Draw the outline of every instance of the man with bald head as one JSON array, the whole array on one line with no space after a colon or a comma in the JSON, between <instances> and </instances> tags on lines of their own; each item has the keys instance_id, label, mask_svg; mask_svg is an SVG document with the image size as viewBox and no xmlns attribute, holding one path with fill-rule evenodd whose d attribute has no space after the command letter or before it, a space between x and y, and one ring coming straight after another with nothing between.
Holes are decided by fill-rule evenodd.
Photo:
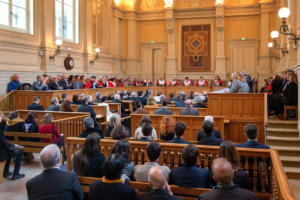
<instances>
[{"instance_id":1,"label":"man with bald head","mask_svg":"<svg viewBox=\"0 0 300 200\"><path fill-rule=\"evenodd\" d=\"M214 180L217 182L217 186L211 191L205 193L199 196L199 200L217 200L222 199L231 200L258 200L258 199L254 193L248 190L240 188L239 186L233 184L234 169L233 168L230 162L228 161L224 158L219 158L215 159L212 166L213 176Z\"/></svg>"},{"instance_id":2,"label":"man with bald head","mask_svg":"<svg viewBox=\"0 0 300 200\"><path fill-rule=\"evenodd\" d=\"M192 101L191 99L187 99L185 102L185 108L181 110L180 109L179 115L187 115L198 116L199 114L198 110L194 109L193 108Z\"/></svg>"},{"instance_id":3,"label":"man with bald head","mask_svg":"<svg viewBox=\"0 0 300 200\"><path fill-rule=\"evenodd\" d=\"M76 175L77 174L62 171L59 169L60 165L60 151L57 145L51 144L45 147L40 153L40 160L43 170L42 174L38 175L27 182L26 185L28 200L41 200L39 199L48 200L83 200L83 193L81 188L80 183Z\"/></svg>"},{"instance_id":4,"label":"man with bald head","mask_svg":"<svg viewBox=\"0 0 300 200\"><path fill-rule=\"evenodd\" d=\"M152 190L151 192L142 194L139 199L144 200L177 200L181 199L174 196L173 195L168 184L166 175L159 166L154 166L156 167L153 167L149 170L148 177Z\"/></svg>"}]
</instances>

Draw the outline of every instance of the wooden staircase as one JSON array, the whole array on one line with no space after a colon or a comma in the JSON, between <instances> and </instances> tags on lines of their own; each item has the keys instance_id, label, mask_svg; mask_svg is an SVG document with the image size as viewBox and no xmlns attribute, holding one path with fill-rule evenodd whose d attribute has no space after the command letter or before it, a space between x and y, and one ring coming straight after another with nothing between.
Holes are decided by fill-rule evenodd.
<instances>
[{"instance_id":1,"label":"wooden staircase","mask_svg":"<svg viewBox=\"0 0 300 200\"><path fill-rule=\"evenodd\" d=\"M273 149L277 150L285 171L288 177L294 179L300 179L300 142L299 131L297 125L297 121L281 120L268 120L268 123L266 127L266 143Z\"/></svg>"}]
</instances>

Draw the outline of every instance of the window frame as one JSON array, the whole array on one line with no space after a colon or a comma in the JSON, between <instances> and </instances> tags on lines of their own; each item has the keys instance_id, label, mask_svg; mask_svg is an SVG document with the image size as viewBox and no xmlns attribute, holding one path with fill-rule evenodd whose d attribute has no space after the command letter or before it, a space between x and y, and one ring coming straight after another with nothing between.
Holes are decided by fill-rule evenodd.
<instances>
[{"instance_id":1,"label":"window frame","mask_svg":"<svg viewBox=\"0 0 300 200\"><path fill-rule=\"evenodd\" d=\"M9 1L8 4L9 10L8 15L8 25L2 24L0 24L0 29L10 31L27 34L34 35L34 2L35 4L34 0L25 0L26 2L25 14L26 18L26 27L25 29L13 26L13 0L7 0ZM7 4L8 3L0 0L1 3L3 3ZM19 6L14 6L17 7Z\"/></svg>"},{"instance_id":2,"label":"window frame","mask_svg":"<svg viewBox=\"0 0 300 200\"><path fill-rule=\"evenodd\" d=\"M72 23L73 27L73 39L65 38L64 33L65 35L65 20L64 16L65 12L65 0L54 0L54 21L55 27L54 34L56 39L60 39L65 42L77 44L79 44L79 0L72 0L73 2L73 8L72 6L73 14L73 19ZM61 14L62 18L57 18L56 13L56 2L60 2L61 4ZM58 28L62 28L62 37L61 37L57 35L57 30ZM62 27L57 27L56 22L56 20L61 20L62 22Z\"/></svg>"}]
</instances>

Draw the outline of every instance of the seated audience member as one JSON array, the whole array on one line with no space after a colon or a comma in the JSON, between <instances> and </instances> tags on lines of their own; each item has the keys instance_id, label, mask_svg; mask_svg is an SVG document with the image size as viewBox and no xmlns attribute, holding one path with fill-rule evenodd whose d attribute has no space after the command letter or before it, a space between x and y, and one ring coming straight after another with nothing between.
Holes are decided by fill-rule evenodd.
<instances>
[{"instance_id":1,"label":"seated audience member","mask_svg":"<svg viewBox=\"0 0 300 200\"><path fill-rule=\"evenodd\" d=\"M160 139L168 141L173 139L175 134L174 135L175 129L175 124L176 122L173 117L169 115L164 115L162 119L160 124L160 128L161 132L160 135Z\"/></svg>"},{"instance_id":2,"label":"seated audience member","mask_svg":"<svg viewBox=\"0 0 300 200\"><path fill-rule=\"evenodd\" d=\"M83 200L83 194L80 183L76 175L76 174L63 171L59 169L60 165L60 151L56 144L50 144L43 149L40 154L40 160L43 171L41 174L33 178L26 183L26 185L28 200L52 199L77 200Z\"/></svg>"},{"instance_id":3,"label":"seated audience member","mask_svg":"<svg viewBox=\"0 0 300 200\"><path fill-rule=\"evenodd\" d=\"M75 171L78 176L96 177L101 178L102 174L101 167L105 159L104 155L100 152L100 138L99 134L95 133L93 133L89 135L88 134L87 138L84 143L82 149L81 149L74 154L72 162L74 171Z\"/></svg>"},{"instance_id":4,"label":"seated audience member","mask_svg":"<svg viewBox=\"0 0 300 200\"><path fill-rule=\"evenodd\" d=\"M184 165L180 167L176 168L173 168L170 173L170 183L181 187L192 188L207 188L209 185L209 178L210 174L208 169L201 168L197 166L196 165L197 160L198 156L198 149L195 145L190 144L183 149L182 153L182 157L184 161Z\"/></svg>"},{"instance_id":5,"label":"seated audience member","mask_svg":"<svg viewBox=\"0 0 300 200\"><path fill-rule=\"evenodd\" d=\"M36 118L36 114L31 112L29 114L28 112L27 119L26 117L25 122L23 126L23 131L27 133L38 133L38 126L35 120Z\"/></svg>"},{"instance_id":6,"label":"seated audience member","mask_svg":"<svg viewBox=\"0 0 300 200\"><path fill-rule=\"evenodd\" d=\"M230 89L229 90L230 93L249 93L250 91L249 85L248 84L246 80L244 75L241 73L234 72L232 75L232 77L233 81Z\"/></svg>"},{"instance_id":7,"label":"seated audience member","mask_svg":"<svg viewBox=\"0 0 300 200\"><path fill-rule=\"evenodd\" d=\"M62 90L66 90L70 89L70 85L67 79L68 79L67 75L65 74L64 73L61 77L61 80L60 78L59 84L62 89Z\"/></svg>"},{"instance_id":8,"label":"seated audience member","mask_svg":"<svg viewBox=\"0 0 300 200\"><path fill-rule=\"evenodd\" d=\"M61 98L62 100L58 103L62 104L64 101L68 100L68 94L66 93L62 93Z\"/></svg>"},{"instance_id":9,"label":"seated audience member","mask_svg":"<svg viewBox=\"0 0 300 200\"><path fill-rule=\"evenodd\" d=\"M33 90L37 91L41 91L48 90L47 80L41 75L38 75L37 78L37 80L33 82L32 89Z\"/></svg>"},{"instance_id":10,"label":"seated audience member","mask_svg":"<svg viewBox=\"0 0 300 200\"><path fill-rule=\"evenodd\" d=\"M44 110L43 106L40 105L40 97L38 96L34 96L33 99L33 103L27 107L27 110L33 110L40 111L38 110L42 111Z\"/></svg>"},{"instance_id":11,"label":"seated audience member","mask_svg":"<svg viewBox=\"0 0 300 200\"><path fill-rule=\"evenodd\" d=\"M111 111L110 113L109 105L107 102L106 104L107 98L108 97L104 96L101 98L101 102L97 105L100 106L105 106L106 108L106 121L110 121L110 119L112 115Z\"/></svg>"},{"instance_id":12,"label":"seated audience member","mask_svg":"<svg viewBox=\"0 0 300 200\"><path fill-rule=\"evenodd\" d=\"M43 123L39 128L39 133L43 134L52 134L53 136L53 143L59 145L57 146L62 146L63 144L63 138L61 138L56 126L54 124L52 125L53 118L51 113L48 113L44 115L43 119ZM50 139L43 139L43 142L51 143Z\"/></svg>"},{"instance_id":13,"label":"seated audience member","mask_svg":"<svg viewBox=\"0 0 300 200\"><path fill-rule=\"evenodd\" d=\"M24 151L18 148L18 145L15 145L8 142L7 141L4 134L2 130L0 130L0 162L2 162L6 161L3 172L3 174L0 174L0 176L2 176L7 179L16 180L25 177L25 175L19 173L21 166L24 154ZM15 159L14 169L13 173L9 172L10 165L11 161L14 157Z\"/></svg>"},{"instance_id":14,"label":"seated audience member","mask_svg":"<svg viewBox=\"0 0 300 200\"><path fill-rule=\"evenodd\" d=\"M11 81L8 83L7 88L7 93L9 93L14 90L19 90L19 88L21 85L20 81L19 80L19 76L18 74L14 74L11 78Z\"/></svg>"},{"instance_id":15,"label":"seated audience member","mask_svg":"<svg viewBox=\"0 0 300 200\"><path fill-rule=\"evenodd\" d=\"M73 112L71 101L67 100L63 101L61 104L60 111L63 112Z\"/></svg>"},{"instance_id":16,"label":"seated audience member","mask_svg":"<svg viewBox=\"0 0 300 200\"><path fill-rule=\"evenodd\" d=\"M5 126L4 130L7 132L23 132L24 121L23 120L19 118L19 115L17 111L15 111L11 112L8 116L8 119Z\"/></svg>"},{"instance_id":17,"label":"seated audience member","mask_svg":"<svg viewBox=\"0 0 300 200\"><path fill-rule=\"evenodd\" d=\"M101 181L97 181L91 184L89 194L89 200L100 200L98 199L105 200L137 200L137 197L135 189L131 187L131 186L127 184L123 184L123 182L121 178L123 167L124 169L125 163L125 162L122 156L118 154L113 154L106 158L102 166L102 173L104 177L103 177Z\"/></svg>"},{"instance_id":18,"label":"seated audience member","mask_svg":"<svg viewBox=\"0 0 300 200\"><path fill-rule=\"evenodd\" d=\"M94 120L90 117L86 117L83 119L83 123L84 131L78 136L82 138L87 138L90 134L95 133L96 133L102 138L104 138L104 135L102 130L100 129L95 128L94 125Z\"/></svg>"},{"instance_id":19,"label":"seated audience member","mask_svg":"<svg viewBox=\"0 0 300 200\"><path fill-rule=\"evenodd\" d=\"M175 97L174 93L170 93L169 96L169 102L174 102L175 101Z\"/></svg>"},{"instance_id":20,"label":"seated audience member","mask_svg":"<svg viewBox=\"0 0 300 200\"><path fill-rule=\"evenodd\" d=\"M184 93L185 92L178 92L178 96L176 100L175 101L175 106L178 107L185 107L185 103L186 97Z\"/></svg>"},{"instance_id":21,"label":"seated audience member","mask_svg":"<svg viewBox=\"0 0 300 200\"><path fill-rule=\"evenodd\" d=\"M118 126L115 126L112 130L110 134L112 139L117 140L125 139L128 138L128 132L125 127L121 125L116 125Z\"/></svg>"},{"instance_id":22,"label":"seated audience member","mask_svg":"<svg viewBox=\"0 0 300 200\"><path fill-rule=\"evenodd\" d=\"M111 137L111 132L114 128L114 127L122 125L121 124L121 118L119 114L117 113L113 113L111 117L110 118L108 126L106 129L106 137Z\"/></svg>"},{"instance_id":23,"label":"seated audience member","mask_svg":"<svg viewBox=\"0 0 300 200\"><path fill-rule=\"evenodd\" d=\"M146 153L147 151L148 162L146 162L142 165L139 165L135 166L134 174L134 178L139 182L148 182L148 172L149 172L151 168L156 166L160 167L163 172L164 176L167 177L169 176L170 171L169 167L165 166L160 166L158 163L159 158L161 154L161 146L158 142L154 141L153 141L147 144L147 146Z\"/></svg>"},{"instance_id":24,"label":"seated audience member","mask_svg":"<svg viewBox=\"0 0 300 200\"><path fill-rule=\"evenodd\" d=\"M132 114L150 114L148 112L143 109L143 105L141 101L137 100L135 103L134 107L136 108L135 112Z\"/></svg>"},{"instance_id":25,"label":"seated audience member","mask_svg":"<svg viewBox=\"0 0 300 200\"><path fill-rule=\"evenodd\" d=\"M155 110L154 114L161 115L171 115L174 113L167 108L169 102L167 101L169 100L164 99L161 104L163 105L159 108L160 109Z\"/></svg>"},{"instance_id":26,"label":"seated audience member","mask_svg":"<svg viewBox=\"0 0 300 200\"><path fill-rule=\"evenodd\" d=\"M6 123L6 119L2 111L0 111L0 130L3 131L5 130Z\"/></svg>"},{"instance_id":27,"label":"seated audience member","mask_svg":"<svg viewBox=\"0 0 300 200\"><path fill-rule=\"evenodd\" d=\"M96 99L92 102L96 104L103 102L101 101L102 97L102 94L99 92L96 93Z\"/></svg>"},{"instance_id":28,"label":"seated audience member","mask_svg":"<svg viewBox=\"0 0 300 200\"><path fill-rule=\"evenodd\" d=\"M197 144L205 145L218 146L222 143L222 140L213 136L212 134L214 129L213 127L213 123L210 121L204 121L202 125L202 127L204 134L200 141L199 140Z\"/></svg>"},{"instance_id":29,"label":"seated audience member","mask_svg":"<svg viewBox=\"0 0 300 200\"><path fill-rule=\"evenodd\" d=\"M233 168L231 163L224 158L218 158L213 161L212 169L213 173L213 179L217 182L217 186L214 189L199 196L199 200L208 200L225 199L252 200L256 200L258 199L254 193L246 189L243 189L233 184L234 169Z\"/></svg>"},{"instance_id":30,"label":"seated audience member","mask_svg":"<svg viewBox=\"0 0 300 200\"><path fill-rule=\"evenodd\" d=\"M201 95L199 95L195 97L193 101L195 103L193 107L196 108L206 108L208 107L204 104L205 98L205 97Z\"/></svg>"},{"instance_id":31,"label":"seated audience member","mask_svg":"<svg viewBox=\"0 0 300 200\"><path fill-rule=\"evenodd\" d=\"M231 163L234 170L233 183L240 186L241 188L250 189L249 186L248 181L248 177L244 171L240 167L240 158L237 151L236 150L234 145L229 141L225 141L221 143L219 150L219 156L220 158L224 158L228 160Z\"/></svg>"},{"instance_id":32,"label":"seated audience member","mask_svg":"<svg viewBox=\"0 0 300 200\"><path fill-rule=\"evenodd\" d=\"M273 79L270 85L271 85L271 90L272 94L274 94L278 93L279 90L283 82L283 81L278 74L277 74L273 76Z\"/></svg>"},{"instance_id":33,"label":"seated audience member","mask_svg":"<svg viewBox=\"0 0 300 200\"><path fill-rule=\"evenodd\" d=\"M213 131L212 135L216 138L221 139L221 132L219 130L213 129ZM200 141L204 136L203 130L201 130L198 132L197 141ZM211 116L205 116L204 122L205 121L211 121L209 122L214 123L214 118Z\"/></svg>"},{"instance_id":34,"label":"seated audience member","mask_svg":"<svg viewBox=\"0 0 300 200\"><path fill-rule=\"evenodd\" d=\"M199 114L198 110L194 109L193 110L192 100L188 99L185 101L185 105L186 107L184 109L180 110L179 115L189 115L198 116Z\"/></svg>"},{"instance_id":35,"label":"seated audience member","mask_svg":"<svg viewBox=\"0 0 300 200\"><path fill-rule=\"evenodd\" d=\"M60 78L62 77L58 76L53 76L52 79L51 83L49 84L48 85L49 90L61 90L62 89L60 85L59 84Z\"/></svg>"},{"instance_id":36,"label":"seated audience member","mask_svg":"<svg viewBox=\"0 0 300 200\"><path fill-rule=\"evenodd\" d=\"M155 101L154 97L149 97L147 101L147 105L156 105L156 99Z\"/></svg>"},{"instance_id":37,"label":"seated audience member","mask_svg":"<svg viewBox=\"0 0 300 200\"><path fill-rule=\"evenodd\" d=\"M57 97L55 97L51 99L51 104L48 108L48 111L60 111L59 101Z\"/></svg>"},{"instance_id":38,"label":"seated audience member","mask_svg":"<svg viewBox=\"0 0 300 200\"><path fill-rule=\"evenodd\" d=\"M127 183L133 176L134 169L134 165L132 161L131 163L130 156L130 145L128 141L124 139L122 140L118 140L115 144L112 149L112 153L115 154L122 156L123 159L125 163L125 165L121 173L121 177L124 183Z\"/></svg>"},{"instance_id":39,"label":"seated audience member","mask_svg":"<svg viewBox=\"0 0 300 200\"><path fill-rule=\"evenodd\" d=\"M134 139L138 140L143 137L142 130L143 127L147 124L153 125L152 124L150 117L148 115L144 115L141 119L139 123L139 125L137 129L135 130ZM152 132L151 140L155 140L157 139L157 135L155 130L153 127Z\"/></svg>"},{"instance_id":40,"label":"seated audience member","mask_svg":"<svg viewBox=\"0 0 300 200\"><path fill-rule=\"evenodd\" d=\"M269 149L271 148L267 145L258 143L257 141L258 129L256 125L254 124L249 124L245 127L244 131L247 137L248 141L245 143L240 144L236 144L236 147L252 148L261 149Z\"/></svg>"},{"instance_id":41,"label":"seated audience member","mask_svg":"<svg viewBox=\"0 0 300 200\"><path fill-rule=\"evenodd\" d=\"M150 184L152 188L152 189L150 192L144 193L139 196L139 199L144 200L179 200L181 199L173 195L173 194L171 190L170 191L170 187L168 184L165 174L161 168L157 166L155 166L150 169L148 174L145 175L148 175Z\"/></svg>"},{"instance_id":42,"label":"seated audience member","mask_svg":"<svg viewBox=\"0 0 300 200\"><path fill-rule=\"evenodd\" d=\"M77 108L77 112L86 112L90 113L90 118L91 116L94 120L96 116L96 114L92 106L89 105L90 100L89 97L84 97L86 98L82 99L82 105L81 105Z\"/></svg>"},{"instance_id":43,"label":"seated audience member","mask_svg":"<svg viewBox=\"0 0 300 200\"><path fill-rule=\"evenodd\" d=\"M82 103L78 94L74 94L72 98L72 104L76 105L80 105Z\"/></svg>"},{"instance_id":44,"label":"seated audience member","mask_svg":"<svg viewBox=\"0 0 300 200\"><path fill-rule=\"evenodd\" d=\"M98 84L96 80L96 76L93 75L89 80L87 80L85 88L88 89L92 89L97 88Z\"/></svg>"},{"instance_id":45,"label":"seated audience member","mask_svg":"<svg viewBox=\"0 0 300 200\"><path fill-rule=\"evenodd\" d=\"M151 125L152 124L145 124L147 125L143 126L142 131L143 136L139 139L137 140L140 141L144 141L149 142L151 141L152 129L153 129Z\"/></svg>"},{"instance_id":46,"label":"seated audience member","mask_svg":"<svg viewBox=\"0 0 300 200\"><path fill-rule=\"evenodd\" d=\"M183 136L186 129L186 126L184 122L179 121L179 123L178 121L175 125L175 138L169 141L169 143L176 143L185 144L189 144L191 143L183 139Z\"/></svg>"},{"instance_id":47,"label":"seated audience member","mask_svg":"<svg viewBox=\"0 0 300 200\"><path fill-rule=\"evenodd\" d=\"M122 117L126 117L127 115L125 111L125 106L123 102L122 103L120 94L115 94L114 99L112 102L113 103L119 103L121 106L121 115Z\"/></svg>"}]
</instances>

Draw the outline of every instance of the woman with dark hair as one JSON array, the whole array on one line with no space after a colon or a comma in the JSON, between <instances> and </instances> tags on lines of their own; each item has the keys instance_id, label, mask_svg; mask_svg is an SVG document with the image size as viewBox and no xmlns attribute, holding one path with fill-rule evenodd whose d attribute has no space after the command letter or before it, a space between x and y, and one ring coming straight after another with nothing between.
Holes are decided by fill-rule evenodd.
<instances>
[{"instance_id":1,"label":"woman with dark hair","mask_svg":"<svg viewBox=\"0 0 300 200\"><path fill-rule=\"evenodd\" d=\"M108 157L105 160L102 166L102 172L104 177L103 177L101 181L97 181L91 184L89 194L89 200L99 200L97 199L106 200L112 200L110 199L119 200L137 200L137 196L135 191L131 186L127 184L122 184L124 183L121 178L121 173L125 165L125 164L124 160L122 156L118 154L113 154Z\"/></svg>"},{"instance_id":2,"label":"woman with dark hair","mask_svg":"<svg viewBox=\"0 0 300 200\"><path fill-rule=\"evenodd\" d=\"M78 94L74 94L72 98L72 104L76 105L80 105L82 102L81 103L80 98Z\"/></svg>"},{"instance_id":3,"label":"woman with dark hair","mask_svg":"<svg viewBox=\"0 0 300 200\"><path fill-rule=\"evenodd\" d=\"M175 130L175 126L176 122L173 117L169 115L164 115L162 119L160 124L160 128L161 132L160 139L168 141L173 139L175 134L174 135Z\"/></svg>"},{"instance_id":4,"label":"woman with dark hair","mask_svg":"<svg viewBox=\"0 0 300 200\"><path fill-rule=\"evenodd\" d=\"M23 126L23 131L29 133L38 133L38 126L36 122L35 123L36 115L36 114L32 112L29 112L26 119L25 120L25 124Z\"/></svg>"},{"instance_id":5,"label":"woman with dark hair","mask_svg":"<svg viewBox=\"0 0 300 200\"><path fill-rule=\"evenodd\" d=\"M75 87L75 79L73 75L71 75L68 77L69 89L74 89Z\"/></svg>"},{"instance_id":6,"label":"woman with dark hair","mask_svg":"<svg viewBox=\"0 0 300 200\"><path fill-rule=\"evenodd\" d=\"M6 123L5 130L5 131L10 132L23 132L24 121L21 119L20 119L17 111L13 111L8 115L8 119Z\"/></svg>"},{"instance_id":7,"label":"woman with dark hair","mask_svg":"<svg viewBox=\"0 0 300 200\"><path fill-rule=\"evenodd\" d=\"M128 136L128 132L124 126L120 125L116 126L112 129L112 130L110 134L112 138L112 139L117 140L126 139Z\"/></svg>"},{"instance_id":8,"label":"woman with dark hair","mask_svg":"<svg viewBox=\"0 0 300 200\"><path fill-rule=\"evenodd\" d=\"M85 87L86 84L85 77L84 75L80 75L79 82L80 89L86 88Z\"/></svg>"},{"instance_id":9,"label":"woman with dark hair","mask_svg":"<svg viewBox=\"0 0 300 200\"><path fill-rule=\"evenodd\" d=\"M71 101L67 100L65 100L61 105L60 111L65 112L73 112L72 108L71 107Z\"/></svg>"},{"instance_id":10,"label":"woman with dark hair","mask_svg":"<svg viewBox=\"0 0 300 200\"><path fill-rule=\"evenodd\" d=\"M139 125L137 129L135 130L134 139L138 140L142 138L143 137L142 128L147 124L153 125L152 124L150 117L148 115L144 115L141 119L139 123ZM157 138L156 130L153 127L152 131L151 140L156 140Z\"/></svg>"},{"instance_id":11,"label":"woman with dark hair","mask_svg":"<svg viewBox=\"0 0 300 200\"><path fill-rule=\"evenodd\" d=\"M78 176L97 177L101 178L103 176L102 174L101 167L105 159L103 155L100 151L100 137L98 133L91 133L86 139L83 145L82 149L81 149L74 154L73 161L73 168L76 173Z\"/></svg>"},{"instance_id":12,"label":"woman with dark hair","mask_svg":"<svg viewBox=\"0 0 300 200\"><path fill-rule=\"evenodd\" d=\"M130 180L133 176L134 169L134 165L131 161L130 156L130 145L128 141L124 139L120 140L118 140L115 144L112 149L112 153L115 154L122 156L125 162L125 166L121 173L121 177L124 183L125 182L130 181Z\"/></svg>"},{"instance_id":13,"label":"woman with dark hair","mask_svg":"<svg viewBox=\"0 0 300 200\"><path fill-rule=\"evenodd\" d=\"M219 150L219 157L221 158L225 158L231 163L234 170L234 172L233 183L238 185L242 188L249 189L248 178L249 177L245 174L244 170L240 169L240 159L235 147L230 141L225 141L221 143Z\"/></svg>"}]
</instances>

